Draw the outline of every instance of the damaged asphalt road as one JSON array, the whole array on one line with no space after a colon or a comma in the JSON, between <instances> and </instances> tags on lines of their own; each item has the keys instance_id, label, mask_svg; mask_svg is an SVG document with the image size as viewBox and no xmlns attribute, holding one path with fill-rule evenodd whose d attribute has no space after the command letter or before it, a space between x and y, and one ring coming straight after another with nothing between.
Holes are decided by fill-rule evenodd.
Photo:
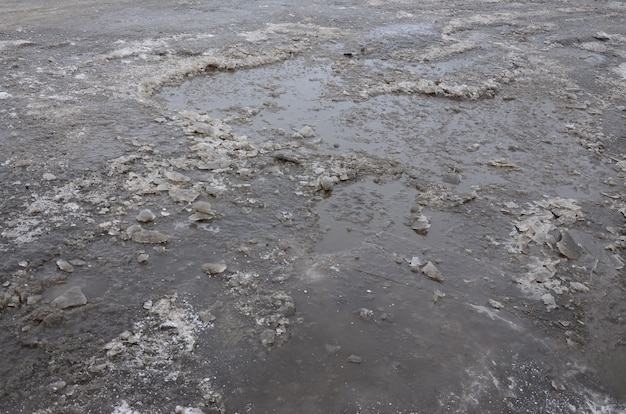
<instances>
[{"instance_id":1,"label":"damaged asphalt road","mask_svg":"<svg viewBox=\"0 0 626 414\"><path fill-rule=\"evenodd\" d=\"M218 3L211 1L129 2L7 0L0 5L0 258L0 413L238 413L242 412L379 413L621 412L626 410L624 268L626 237L626 3L585 1L548 3L370 1L359 3Z\"/></svg>"}]
</instances>

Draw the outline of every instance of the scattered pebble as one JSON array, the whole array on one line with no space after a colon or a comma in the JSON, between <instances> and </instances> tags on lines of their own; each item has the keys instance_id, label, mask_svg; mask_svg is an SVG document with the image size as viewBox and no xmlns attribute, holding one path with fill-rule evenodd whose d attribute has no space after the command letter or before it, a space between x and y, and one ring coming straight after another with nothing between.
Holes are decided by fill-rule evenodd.
<instances>
[{"instance_id":1,"label":"scattered pebble","mask_svg":"<svg viewBox=\"0 0 626 414\"><path fill-rule=\"evenodd\" d=\"M558 249L561 254L571 260L575 260L582 256L583 250L581 246L576 243L570 234L567 230L561 230L561 240L556 243Z\"/></svg>"},{"instance_id":2,"label":"scattered pebble","mask_svg":"<svg viewBox=\"0 0 626 414\"><path fill-rule=\"evenodd\" d=\"M435 304L436 303L442 298L445 297L445 293L444 293L437 289L433 293L432 300Z\"/></svg>"},{"instance_id":3,"label":"scattered pebble","mask_svg":"<svg viewBox=\"0 0 626 414\"><path fill-rule=\"evenodd\" d=\"M424 215L420 215L413 223L411 227L415 232L421 235L425 235L429 232L428 231L431 226L430 221L430 219Z\"/></svg>"},{"instance_id":4,"label":"scattered pebble","mask_svg":"<svg viewBox=\"0 0 626 414\"><path fill-rule=\"evenodd\" d=\"M221 262L213 263L206 263L202 265L202 271L207 274L210 275L215 275L223 273L227 268L227 264L223 261L219 261Z\"/></svg>"},{"instance_id":5,"label":"scattered pebble","mask_svg":"<svg viewBox=\"0 0 626 414\"><path fill-rule=\"evenodd\" d=\"M339 181L338 177L334 176L330 177L328 176L324 176L319 179L319 186L323 191L328 192L332 191L333 188L335 184Z\"/></svg>"},{"instance_id":6,"label":"scattered pebble","mask_svg":"<svg viewBox=\"0 0 626 414\"><path fill-rule=\"evenodd\" d=\"M136 218L137 221L142 223L146 223L151 222L156 218L156 215L149 209L144 209L139 212L139 213Z\"/></svg>"},{"instance_id":7,"label":"scattered pebble","mask_svg":"<svg viewBox=\"0 0 626 414\"><path fill-rule=\"evenodd\" d=\"M571 282L570 285L571 290L579 292L587 292L590 290L589 287L588 287L582 283L578 282Z\"/></svg>"},{"instance_id":8,"label":"scattered pebble","mask_svg":"<svg viewBox=\"0 0 626 414\"><path fill-rule=\"evenodd\" d=\"M137 257L137 262L141 264L143 264L147 263L149 259L149 255L145 253L140 253Z\"/></svg>"},{"instance_id":9,"label":"scattered pebble","mask_svg":"<svg viewBox=\"0 0 626 414\"><path fill-rule=\"evenodd\" d=\"M437 268L432 262L428 261L426 265L422 268L422 272L428 277L433 280L439 282L443 282L443 278L440 272Z\"/></svg>"},{"instance_id":10,"label":"scattered pebble","mask_svg":"<svg viewBox=\"0 0 626 414\"><path fill-rule=\"evenodd\" d=\"M214 212L210 203L206 201L197 201L193 204L193 208L200 213L209 214L214 214Z\"/></svg>"},{"instance_id":11,"label":"scattered pebble","mask_svg":"<svg viewBox=\"0 0 626 414\"><path fill-rule=\"evenodd\" d=\"M56 261L57 266L59 269L60 270L64 272L70 273L74 272L74 267L68 262L62 259L60 259Z\"/></svg>"},{"instance_id":12,"label":"scattered pebble","mask_svg":"<svg viewBox=\"0 0 626 414\"><path fill-rule=\"evenodd\" d=\"M54 174L50 173L44 173L43 175L43 179L47 181L52 181L57 179L57 178Z\"/></svg>"},{"instance_id":13,"label":"scattered pebble","mask_svg":"<svg viewBox=\"0 0 626 414\"><path fill-rule=\"evenodd\" d=\"M557 308L558 306L556 305L555 298L549 293L545 293L541 298L542 301L547 308L548 311L550 311Z\"/></svg>"},{"instance_id":14,"label":"scattered pebble","mask_svg":"<svg viewBox=\"0 0 626 414\"><path fill-rule=\"evenodd\" d=\"M309 138L315 136L315 133L313 129L309 126L304 126L299 130L297 134L304 138Z\"/></svg>"},{"instance_id":15,"label":"scattered pebble","mask_svg":"<svg viewBox=\"0 0 626 414\"><path fill-rule=\"evenodd\" d=\"M360 308L358 312L360 318L364 320L371 320L373 316L374 312L372 310L364 308Z\"/></svg>"},{"instance_id":16,"label":"scattered pebble","mask_svg":"<svg viewBox=\"0 0 626 414\"><path fill-rule=\"evenodd\" d=\"M502 303L493 299L489 299L488 302L491 307L498 310L503 308L504 307Z\"/></svg>"},{"instance_id":17,"label":"scattered pebble","mask_svg":"<svg viewBox=\"0 0 626 414\"><path fill-rule=\"evenodd\" d=\"M60 309L64 309L74 307L85 305L88 302L80 287L78 286L74 286L55 298L51 303L52 306Z\"/></svg>"},{"instance_id":18,"label":"scattered pebble","mask_svg":"<svg viewBox=\"0 0 626 414\"><path fill-rule=\"evenodd\" d=\"M362 362L362 358L359 356L354 355L350 355L347 359L347 362L354 364L359 364Z\"/></svg>"}]
</instances>

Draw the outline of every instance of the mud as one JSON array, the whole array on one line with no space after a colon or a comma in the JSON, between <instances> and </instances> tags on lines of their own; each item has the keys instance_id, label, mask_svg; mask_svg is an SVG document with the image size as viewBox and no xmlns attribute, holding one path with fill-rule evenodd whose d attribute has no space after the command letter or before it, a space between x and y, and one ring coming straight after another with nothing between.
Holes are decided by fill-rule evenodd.
<instances>
[{"instance_id":1,"label":"mud","mask_svg":"<svg viewBox=\"0 0 626 414\"><path fill-rule=\"evenodd\" d=\"M0 7L0 179L0 256L0 413L262 413L266 412L347 413L614 413L626 411L624 269L626 238L626 135L626 3L581 1L540 3L469 2L253 3L194 1L128 3L62 0L51 4L35 1L4 1Z\"/></svg>"}]
</instances>

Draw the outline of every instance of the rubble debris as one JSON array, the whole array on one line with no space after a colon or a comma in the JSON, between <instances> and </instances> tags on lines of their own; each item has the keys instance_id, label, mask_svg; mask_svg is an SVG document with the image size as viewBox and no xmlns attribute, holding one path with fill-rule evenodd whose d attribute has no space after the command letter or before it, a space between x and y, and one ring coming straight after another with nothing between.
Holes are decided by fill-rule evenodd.
<instances>
[{"instance_id":1,"label":"rubble debris","mask_svg":"<svg viewBox=\"0 0 626 414\"><path fill-rule=\"evenodd\" d=\"M71 273L74 272L74 268L68 261L61 259L60 259L56 261L56 264L59 269L60 270L67 273Z\"/></svg>"},{"instance_id":2,"label":"rubble debris","mask_svg":"<svg viewBox=\"0 0 626 414\"><path fill-rule=\"evenodd\" d=\"M429 260L423 268L422 267L422 272L430 279L440 283L443 282L443 277L442 275L435 265L430 261Z\"/></svg>"},{"instance_id":3,"label":"rubble debris","mask_svg":"<svg viewBox=\"0 0 626 414\"><path fill-rule=\"evenodd\" d=\"M156 219L156 215L149 209L142 209L138 214L136 218L137 221L141 223L147 223L151 222Z\"/></svg>"},{"instance_id":4,"label":"rubble debris","mask_svg":"<svg viewBox=\"0 0 626 414\"><path fill-rule=\"evenodd\" d=\"M80 287L78 286L74 286L67 290L63 293L55 298L51 303L52 306L61 309L65 309L80 306L87 304L87 300Z\"/></svg>"}]
</instances>

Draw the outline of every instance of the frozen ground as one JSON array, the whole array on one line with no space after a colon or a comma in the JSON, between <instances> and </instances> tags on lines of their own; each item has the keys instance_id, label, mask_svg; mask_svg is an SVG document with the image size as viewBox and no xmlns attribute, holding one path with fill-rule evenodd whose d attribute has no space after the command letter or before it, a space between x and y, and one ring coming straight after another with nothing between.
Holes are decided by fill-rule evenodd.
<instances>
[{"instance_id":1,"label":"frozen ground","mask_svg":"<svg viewBox=\"0 0 626 414\"><path fill-rule=\"evenodd\" d=\"M0 412L5 413L558 413L618 413L626 411L626 314L624 266L626 231L626 3L620 1L504 2L497 1L277 2L4 0L0 5L0 264Z\"/></svg>"}]
</instances>

